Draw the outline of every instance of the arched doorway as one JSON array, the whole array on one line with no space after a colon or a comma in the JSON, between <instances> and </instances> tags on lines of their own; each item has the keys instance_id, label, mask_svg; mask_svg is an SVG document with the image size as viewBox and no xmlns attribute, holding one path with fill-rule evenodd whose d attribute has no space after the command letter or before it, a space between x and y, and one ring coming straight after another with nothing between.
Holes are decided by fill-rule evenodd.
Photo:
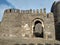
<instances>
[{"instance_id":1,"label":"arched doorway","mask_svg":"<svg viewBox=\"0 0 60 45\"><path fill-rule=\"evenodd\" d=\"M38 20L37 20L34 22L33 33L35 37L39 37L43 38L43 29L42 22Z\"/></svg>"}]
</instances>

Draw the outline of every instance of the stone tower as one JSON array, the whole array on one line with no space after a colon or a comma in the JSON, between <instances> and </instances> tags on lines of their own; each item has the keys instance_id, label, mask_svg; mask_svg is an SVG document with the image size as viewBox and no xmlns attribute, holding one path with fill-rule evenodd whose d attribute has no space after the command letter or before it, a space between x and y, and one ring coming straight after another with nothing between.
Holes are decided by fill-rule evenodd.
<instances>
[{"instance_id":1,"label":"stone tower","mask_svg":"<svg viewBox=\"0 0 60 45\"><path fill-rule=\"evenodd\" d=\"M56 2L54 2L51 9L51 13L52 11L54 15L55 24L55 26L56 38L58 40L60 40L60 1Z\"/></svg>"}]
</instances>

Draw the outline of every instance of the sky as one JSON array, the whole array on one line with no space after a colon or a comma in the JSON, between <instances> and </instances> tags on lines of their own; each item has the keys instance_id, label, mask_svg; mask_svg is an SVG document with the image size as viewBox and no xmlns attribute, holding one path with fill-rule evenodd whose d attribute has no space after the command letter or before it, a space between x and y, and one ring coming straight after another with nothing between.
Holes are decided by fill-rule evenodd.
<instances>
[{"instance_id":1,"label":"sky","mask_svg":"<svg viewBox=\"0 0 60 45\"><path fill-rule=\"evenodd\" d=\"M4 10L11 8L14 8L22 10L23 8L23 10L32 9L41 9L42 7L42 9L45 8L46 8L47 13L49 13L51 9L51 7L54 1L57 1L55 0L0 0L0 20L1 22L4 12Z\"/></svg>"}]
</instances>

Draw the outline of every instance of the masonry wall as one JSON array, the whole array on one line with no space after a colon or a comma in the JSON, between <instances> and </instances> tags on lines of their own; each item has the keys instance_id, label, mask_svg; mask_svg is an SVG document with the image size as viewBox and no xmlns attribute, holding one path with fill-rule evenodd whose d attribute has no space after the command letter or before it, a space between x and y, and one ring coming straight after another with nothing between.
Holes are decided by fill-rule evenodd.
<instances>
[{"instance_id":1,"label":"masonry wall","mask_svg":"<svg viewBox=\"0 0 60 45\"><path fill-rule=\"evenodd\" d=\"M18 12L8 12L4 13L4 14L1 25L3 31L2 32L8 35L10 34L15 35L16 33L16 36L18 31L19 33L18 29L19 31L21 24L20 26L21 22L20 24L21 19L20 21L20 16ZM15 32L15 33L14 34L14 32ZM4 35L4 34L3 33L3 35Z\"/></svg>"},{"instance_id":2,"label":"masonry wall","mask_svg":"<svg viewBox=\"0 0 60 45\"><path fill-rule=\"evenodd\" d=\"M44 11L42 12L42 10L39 11L37 10L36 11L34 10L33 11L30 9L30 10L26 10L26 11L24 10L23 11L21 10L20 12L19 10L16 11L16 10L8 10L4 12L4 15L2 20L2 23L1 23L1 31L2 31L2 36L7 36L8 37L10 36L10 37L21 37L22 38L22 37L25 38L24 36L26 34L28 35L28 38L32 38L33 35L33 27L34 27L34 22L38 20L41 21L43 25L42 26L43 26L43 32L44 32L44 39L52 39L52 40L55 40L55 27L54 27L54 18L52 13L49 13L48 15L46 13L44 8ZM17 12L18 11L18 12Z\"/></svg>"}]
</instances>

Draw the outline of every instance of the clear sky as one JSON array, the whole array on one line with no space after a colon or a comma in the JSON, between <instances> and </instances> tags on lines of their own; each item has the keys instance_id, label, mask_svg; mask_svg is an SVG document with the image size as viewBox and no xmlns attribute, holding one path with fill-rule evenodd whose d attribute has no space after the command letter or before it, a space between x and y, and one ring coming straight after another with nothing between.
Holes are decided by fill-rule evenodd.
<instances>
[{"instance_id":1,"label":"clear sky","mask_svg":"<svg viewBox=\"0 0 60 45\"><path fill-rule=\"evenodd\" d=\"M50 12L51 7L53 2L55 1L53 0L0 0L0 22L3 16L3 13L5 9L11 8L24 9L40 9L43 8L41 9L46 8L47 13Z\"/></svg>"}]
</instances>

